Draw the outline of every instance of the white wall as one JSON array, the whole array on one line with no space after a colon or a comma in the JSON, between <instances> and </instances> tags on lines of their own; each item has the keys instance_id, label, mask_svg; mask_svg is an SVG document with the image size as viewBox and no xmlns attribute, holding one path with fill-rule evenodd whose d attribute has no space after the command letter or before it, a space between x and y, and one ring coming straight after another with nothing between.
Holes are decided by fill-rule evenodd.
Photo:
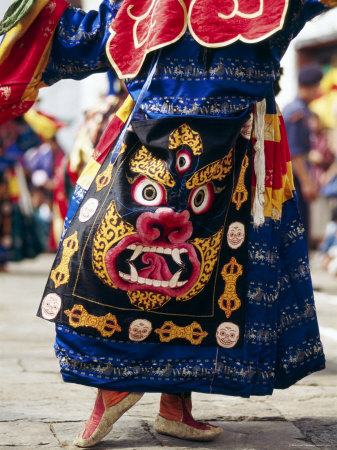
<instances>
[{"instance_id":1,"label":"white wall","mask_svg":"<svg viewBox=\"0 0 337 450\"><path fill-rule=\"evenodd\" d=\"M295 48L296 43L305 40L316 38L323 38L334 33L337 33L337 8L336 8L308 22L299 35L292 42L283 58L281 63L284 70L284 75L282 76L280 85L282 90L277 99L279 105L281 109L293 99L297 92L297 62Z\"/></svg>"}]
</instances>

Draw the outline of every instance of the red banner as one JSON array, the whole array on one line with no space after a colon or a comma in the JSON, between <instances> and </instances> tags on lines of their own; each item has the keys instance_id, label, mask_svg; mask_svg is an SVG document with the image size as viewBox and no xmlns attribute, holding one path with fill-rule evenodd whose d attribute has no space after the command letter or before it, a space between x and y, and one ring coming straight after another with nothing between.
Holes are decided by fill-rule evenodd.
<instances>
[{"instance_id":1,"label":"red banner","mask_svg":"<svg viewBox=\"0 0 337 450\"><path fill-rule=\"evenodd\" d=\"M188 25L191 34L197 42L206 47L220 47L228 45L238 40L249 43L257 42L267 38L282 28L287 10L289 0L280 0L276 2L271 0L125 0L111 26L111 36L107 45L108 56L115 70L120 78L130 78L135 77L140 69L147 54L154 50L171 44L179 40L185 32Z\"/></svg>"}]
</instances>

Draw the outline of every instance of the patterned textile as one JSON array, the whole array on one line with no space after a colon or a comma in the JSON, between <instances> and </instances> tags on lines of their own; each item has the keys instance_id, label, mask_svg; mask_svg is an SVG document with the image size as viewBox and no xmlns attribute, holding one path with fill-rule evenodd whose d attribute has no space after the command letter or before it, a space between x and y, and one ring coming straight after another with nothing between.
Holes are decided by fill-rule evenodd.
<instances>
[{"instance_id":1,"label":"patterned textile","mask_svg":"<svg viewBox=\"0 0 337 450\"><path fill-rule=\"evenodd\" d=\"M48 2L48 0L37 0L29 11L19 23L6 34L0 48L0 124L25 113L33 104L38 94L38 90L41 86L41 75L47 63L54 30L63 12L68 5L66 1Z\"/></svg>"},{"instance_id":2,"label":"patterned textile","mask_svg":"<svg viewBox=\"0 0 337 450\"><path fill-rule=\"evenodd\" d=\"M191 390L245 396L270 394L274 388L285 388L309 373L324 368L324 357L318 331L303 228L298 215L284 124L274 101L273 84L278 77L280 60L290 41L309 19L328 9L318 0L280 2L266 34L258 26L263 11L255 11L250 2L236 2L233 11L222 11L219 0L212 2L227 22L229 34L236 31L229 26L242 18L244 40L221 36L221 27L216 27L215 42L204 43L212 37L198 27L200 23L207 23L206 1L169 0L161 2L144 2L133 9L127 8L135 40L129 47L141 47L136 76L125 80L130 95L109 125L78 182L66 217L62 240L39 311L45 319L57 322L55 347L64 380L113 390L178 392ZM68 7L59 22L48 63L41 78L47 85L66 77L80 79L94 72L106 71L112 60L121 67L130 60L126 41L121 42L126 62L116 58L115 44L128 1L103 0L98 12L86 13ZM254 200L256 186L255 147L257 137L252 132L255 104L266 98L266 113L258 131L264 138L265 180L263 225L255 228L243 209ZM148 76L151 58L142 57L160 46L155 74L118 154L114 150L114 145ZM148 32L153 17L174 22L171 16L163 17L168 5L173 5L169 12L188 11L188 31L178 20L177 29ZM206 245L210 253L218 252L214 265L209 264L201 242L220 233L223 237L219 250L216 239ZM195 316L206 310L213 300L214 319L207 321ZM204 5L201 13L193 17L193 6ZM193 317L179 317L179 308ZM232 208L226 219L224 212L226 206ZM232 125L216 127L223 120ZM150 8L140 16L145 4ZM265 0L269 9L274 2ZM208 265L206 272L199 269Z\"/></svg>"},{"instance_id":3,"label":"patterned textile","mask_svg":"<svg viewBox=\"0 0 337 450\"><path fill-rule=\"evenodd\" d=\"M228 328L235 336L221 344L226 347L242 344L242 331L244 320L244 297L246 281L247 241L250 213L250 200L247 187L250 183L250 159L249 139L240 135L240 130L249 113L240 118L217 119L191 118L177 118L133 123L133 132L128 133L119 156L112 165L107 157L86 195L87 200L75 215L54 265L39 315L50 318L49 306L52 298L62 298L62 309L55 318L58 323L86 326L94 334L133 341L168 342L178 338L182 344L203 345L216 344L217 329ZM145 335L138 335L140 324ZM209 136L208 129L213 128L214 136ZM114 223L114 237L109 226ZM90 239L86 238L90 222Z\"/></svg>"},{"instance_id":4,"label":"patterned textile","mask_svg":"<svg viewBox=\"0 0 337 450\"><path fill-rule=\"evenodd\" d=\"M1 35L7 32L17 24L27 13L32 6L35 0L17 0L9 7L0 23L0 35Z\"/></svg>"},{"instance_id":5,"label":"patterned textile","mask_svg":"<svg viewBox=\"0 0 337 450\"><path fill-rule=\"evenodd\" d=\"M55 347L64 380L114 390L124 390L154 392L200 391L242 396L271 394L274 388L286 388L309 373L324 368L324 357L318 333L303 227L299 221L296 202L292 199L283 204L282 220L267 219L264 225L256 231L251 224L249 235L249 254L246 320L243 348L225 349L219 345L210 347L169 345L141 342L136 343L116 341L107 338L90 336L73 328L56 325L57 337Z\"/></svg>"}]
</instances>

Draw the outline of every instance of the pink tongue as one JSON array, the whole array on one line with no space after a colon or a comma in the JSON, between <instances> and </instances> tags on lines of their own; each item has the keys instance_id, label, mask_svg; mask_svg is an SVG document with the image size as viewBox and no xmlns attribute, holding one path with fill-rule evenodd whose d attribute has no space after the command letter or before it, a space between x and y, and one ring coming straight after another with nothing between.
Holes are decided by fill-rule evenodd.
<instances>
[{"instance_id":1,"label":"pink tongue","mask_svg":"<svg viewBox=\"0 0 337 450\"><path fill-rule=\"evenodd\" d=\"M164 257L158 254L154 253L145 253L142 257L142 261L146 264L148 264L148 266L138 271L139 276L155 280L164 281L168 281L172 278L172 274L169 269L166 262Z\"/></svg>"}]
</instances>

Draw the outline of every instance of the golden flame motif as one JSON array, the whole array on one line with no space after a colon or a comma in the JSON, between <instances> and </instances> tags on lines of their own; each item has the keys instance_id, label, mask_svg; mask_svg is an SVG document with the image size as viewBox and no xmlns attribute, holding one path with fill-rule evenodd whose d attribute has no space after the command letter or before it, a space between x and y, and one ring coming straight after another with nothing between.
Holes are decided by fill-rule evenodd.
<instances>
[{"instance_id":1,"label":"golden flame motif","mask_svg":"<svg viewBox=\"0 0 337 450\"><path fill-rule=\"evenodd\" d=\"M155 309L160 308L170 301L172 297L161 294L149 291L128 291L127 293L130 300L131 304L142 310L149 311Z\"/></svg>"},{"instance_id":2,"label":"golden flame motif","mask_svg":"<svg viewBox=\"0 0 337 450\"><path fill-rule=\"evenodd\" d=\"M109 276L106 268L105 259L106 254L111 247L125 237L136 233L136 231L132 225L130 225L122 220L117 211L116 206L113 200L108 207L101 223L93 239L92 260L93 269L96 275L106 284L117 290L117 286L113 282Z\"/></svg>"},{"instance_id":3,"label":"golden flame motif","mask_svg":"<svg viewBox=\"0 0 337 450\"><path fill-rule=\"evenodd\" d=\"M194 155L201 155L203 151L203 145L200 134L196 131L192 130L188 124L184 123L171 133L169 137L169 150L175 150L184 145L189 146L192 151Z\"/></svg>"},{"instance_id":4,"label":"golden flame motif","mask_svg":"<svg viewBox=\"0 0 337 450\"><path fill-rule=\"evenodd\" d=\"M228 154L224 157L206 166L199 170L187 181L186 186L188 190L215 180L221 181L225 179L230 172L232 168L232 163L233 147Z\"/></svg>"},{"instance_id":5,"label":"golden flame motif","mask_svg":"<svg viewBox=\"0 0 337 450\"><path fill-rule=\"evenodd\" d=\"M171 340L179 338L188 340L192 345L199 345L202 341L208 334L207 332L203 330L200 324L194 321L189 325L184 327L177 326L171 321L165 321L161 327L154 330L156 334L158 334L161 342L170 342Z\"/></svg>"},{"instance_id":6,"label":"golden flame motif","mask_svg":"<svg viewBox=\"0 0 337 450\"><path fill-rule=\"evenodd\" d=\"M86 310L83 305L74 305L72 310L68 310L64 311L69 318L69 325L74 328L83 327L90 327L95 329L100 332L103 337L111 337L116 331L119 332L122 330L118 323L116 316L109 313L104 316L96 316L89 314Z\"/></svg>"},{"instance_id":7,"label":"golden flame motif","mask_svg":"<svg viewBox=\"0 0 337 450\"><path fill-rule=\"evenodd\" d=\"M192 288L188 292L181 296L176 298L177 301L185 301L189 300L201 292L209 281L215 264L217 261L219 252L221 245L224 228L222 227L217 233L212 236L208 238L197 238L191 241L191 244L198 249L201 257L201 268L198 280Z\"/></svg>"},{"instance_id":8,"label":"golden flame motif","mask_svg":"<svg viewBox=\"0 0 337 450\"><path fill-rule=\"evenodd\" d=\"M234 256L232 257L229 263L223 266L221 273L222 277L225 282L225 288L224 292L221 296L218 301L219 307L225 312L227 320L231 316L232 312L240 308L241 304L241 301L237 295L236 290L237 278L243 274L243 266L238 263Z\"/></svg>"},{"instance_id":9,"label":"golden flame motif","mask_svg":"<svg viewBox=\"0 0 337 450\"><path fill-rule=\"evenodd\" d=\"M98 192L102 190L104 188L109 185L110 181L111 181L112 175L113 164L109 164L103 172L97 177L96 182L96 192Z\"/></svg>"},{"instance_id":10,"label":"golden flame motif","mask_svg":"<svg viewBox=\"0 0 337 450\"><path fill-rule=\"evenodd\" d=\"M75 252L79 249L78 233L76 230L72 235L65 239L62 244L63 249L61 261L57 267L51 271L50 277L54 283L56 289L61 285L65 284L69 281L70 275L69 269L69 265L71 258Z\"/></svg>"},{"instance_id":11,"label":"golden flame motif","mask_svg":"<svg viewBox=\"0 0 337 450\"><path fill-rule=\"evenodd\" d=\"M247 201L248 197L248 192L245 186L244 179L246 171L249 165L249 159L247 155L244 158L242 163L240 172L237 185L235 191L233 195L232 202L236 204L236 210L239 210L244 202Z\"/></svg>"},{"instance_id":12,"label":"golden flame motif","mask_svg":"<svg viewBox=\"0 0 337 450\"><path fill-rule=\"evenodd\" d=\"M96 192L100 191L104 188L109 185L112 177L112 170L116 163L117 159L117 157L112 164L110 163L103 172L99 175L98 176L96 180ZM127 150L127 145L123 142L121 146L121 149L119 150L118 157L122 154L125 153L126 148Z\"/></svg>"},{"instance_id":13,"label":"golden flame motif","mask_svg":"<svg viewBox=\"0 0 337 450\"><path fill-rule=\"evenodd\" d=\"M147 176L152 179L169 187L174 187L175 182L169 170L166 162L161 159L154 157L143 145L133 156L130 161L130 169L134 172L142 174Z\"/></svg>"}]
</instances>

